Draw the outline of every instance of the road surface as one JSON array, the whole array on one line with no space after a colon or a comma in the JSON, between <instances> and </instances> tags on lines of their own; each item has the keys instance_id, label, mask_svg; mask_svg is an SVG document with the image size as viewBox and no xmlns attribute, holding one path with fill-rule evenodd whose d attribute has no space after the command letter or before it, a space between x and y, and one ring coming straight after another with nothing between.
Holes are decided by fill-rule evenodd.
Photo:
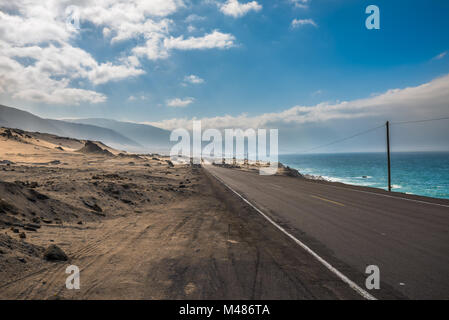
<instances>
[{"instance_id":1,"label":"road surface","mask_svg":"<svg viewBox=\"0 0 449 320\"><path fill-rule=\"evenodd\" d=\"M368 291L377 298L442 299L449 299L449 201L389 193L373 189L310 181L304 179L280 176L261 176L256 173L207 165L204 167L264 213L361 287L365 288L365 270L368 265L376 265L380 268L381 289Z\"/></svg>"}]
</instances>

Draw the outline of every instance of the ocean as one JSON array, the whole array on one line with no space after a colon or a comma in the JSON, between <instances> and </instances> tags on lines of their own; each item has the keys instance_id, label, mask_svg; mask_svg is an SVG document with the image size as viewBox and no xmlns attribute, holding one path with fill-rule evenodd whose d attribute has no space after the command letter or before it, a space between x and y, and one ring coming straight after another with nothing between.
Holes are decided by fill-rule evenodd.
<instances>
[{"instance_id":1,"label":"ocean","mask_svg":"<svg viewBox=\"0 0 449 320\"><path fill-rule=\"evenodd\" d=\"M387 160L386 153L339 153L337 154L306 154L302 155L292 154L279 156L279 161L285 165L297 169L300 173L321 176L327 180L349 184L387 189ZM449 152L401 152L391 154L392 191L432 197L449 199Z\"/></svg>"}]
</instances>

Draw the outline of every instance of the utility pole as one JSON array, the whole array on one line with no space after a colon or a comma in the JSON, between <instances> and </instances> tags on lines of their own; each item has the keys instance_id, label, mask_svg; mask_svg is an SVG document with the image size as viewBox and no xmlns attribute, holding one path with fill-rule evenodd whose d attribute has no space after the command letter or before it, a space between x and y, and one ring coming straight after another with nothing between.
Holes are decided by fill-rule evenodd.
<instances>
[{"instance_id":1,"label":"utility pole","mask_svg":"<svg viewBox=\"0 0 449 320\"><path fill-rule=\"evenodd\" d=\"M386 128L387 146L387 152L388 170L388 191L391 192L391 171L390 152L390 128L389 121L387 121L386 124Z\"/></svg>"}]
</instances>

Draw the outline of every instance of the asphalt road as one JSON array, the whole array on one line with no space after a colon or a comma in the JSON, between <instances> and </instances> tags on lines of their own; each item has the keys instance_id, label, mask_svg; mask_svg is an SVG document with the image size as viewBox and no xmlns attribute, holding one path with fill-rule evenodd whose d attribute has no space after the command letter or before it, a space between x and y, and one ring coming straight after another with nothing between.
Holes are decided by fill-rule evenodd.
<instances>
[{"instance_id":1,"label":"asphalt road","mask_svg":"<svg viewBox=\"0 0 449 320\"><path fill-rule=\"evenodd\" d=\"M266 214L360 286L365 288L365 270L368 265L376 265L380 268L381 289L368 291L377 298L392 298L401 297L413 299L449 299L449 201L384 192L376 189L351 187L338 184L309 181L304 179L279 176L261 176L256 173L207 165L206 169L216 176Z\"/></svg>"}]
</instances>

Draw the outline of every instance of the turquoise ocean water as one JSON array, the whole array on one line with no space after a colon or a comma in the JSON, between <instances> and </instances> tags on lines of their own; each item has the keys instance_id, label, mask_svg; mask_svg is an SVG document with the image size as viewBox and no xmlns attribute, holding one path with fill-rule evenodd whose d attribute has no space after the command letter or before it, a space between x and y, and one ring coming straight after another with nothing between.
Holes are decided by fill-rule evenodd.
<instances>
[{"instance_id":1,"label":"turquoise ocean water","mask_svg":"<svg viewBox=\"0 0 449 320\"><path fill-rule=\"evenodd\" d=\"M304 174L319 175L329 180L343 183L387 189L387 161L385 153L339 153L337 154L280 155L279 159L282 163L298 170ZM449 152L403 152L391 154L392 185L393 191L439 198L449 199Z\"/></svg>"}]
</instances>

